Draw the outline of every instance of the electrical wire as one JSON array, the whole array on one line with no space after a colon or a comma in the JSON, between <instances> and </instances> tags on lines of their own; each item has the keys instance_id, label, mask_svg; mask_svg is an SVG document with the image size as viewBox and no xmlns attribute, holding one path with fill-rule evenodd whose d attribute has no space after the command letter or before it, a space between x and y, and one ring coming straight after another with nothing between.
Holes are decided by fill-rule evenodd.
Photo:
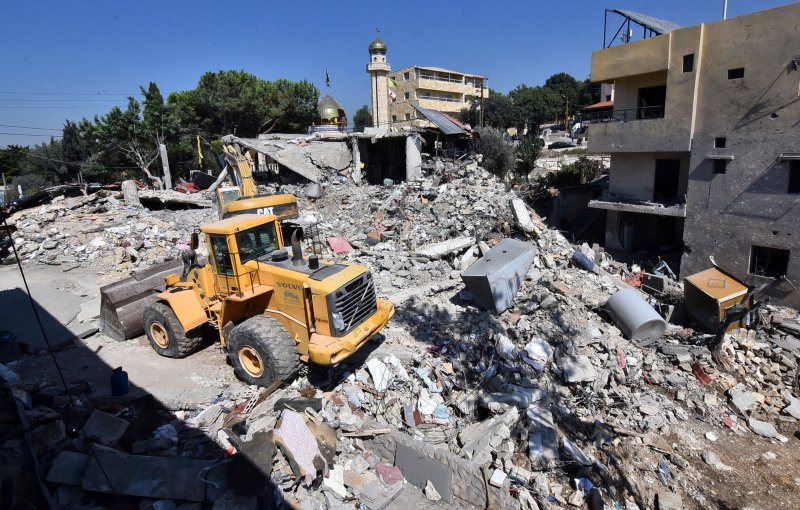
<instances>
[{"instance_id":1,"label":"electrical wire","mask_svg":"<svg viewBox=\"0 0 800 510\"><path fill-rule=\"evenodd\" d=\"M43 338L47 346L47 350L50 355L55 366L64 389L67 394L70 407L74 418L78 424L79 415L62 370L58 362L40 317L34 300L31 293L15 244L11 241L11 245L15 258L16 262L26 290L31 307ZM112 493L117 494L107 473L93 448L89 448L90 453L96 462L110 488ZM80 429L84 440L88 440L88 435L85 430L85 424L81 424ZM3 225L10 237L11 231L7 223L5 216L2 217Z\"/></svg>"},{"instance_id":2,"label":"electrical wire","mask_svg":"<svg viewBox=\"0 0 800 510\"><path fill-rule=\"evenodd\" d=\"M4 124L0 124L0 127L6 127L23 129L38 130L55 131L59 131L59 132L63 130L63 128L48 128L28 126L12 125Z\"/></svg>"},{"instance_id":3,"label":"electrical wire","mask_svg":"<svg viewBox=\"0 0 800 510\"><path fill-rule=\"evenodd\" d=\"M14 150L25 155L26 157L30 157L47 161L76 166L85 167L87 164L80 162L71 162L57 159L34 155L22 150L12 147L6 147L5 150ZM102 168L109 169L117 169L121 170L128 169L140 169L140 167L130 166L105 166Z\"/></svg>"},{"instance_id":4,"label":"electrical wire","mask_svg":"<svg viewBox=\"0 0 800 510\"><path fill-rule=\"evenodd\" d=\"M26 136L45 137L62 138L62 135L52 134L48 134L26 133L18 133L4 132L0 132L0 135L19 136Z\"/></svg>"},{"instance_id":5,"label":"electrical wire","mask_svg":"<svg viewBox=\"0 0 800 510\"><path fill-rule=\"evenodd\" d=\"M92 93L81 93L59 92L22 92L4 91L0 91L0 94L15 95L62 95L85 96L134 96L139 94L138 92L129 94L117 93L102 93L98 92Z\"/></svg>"}]
</instances>

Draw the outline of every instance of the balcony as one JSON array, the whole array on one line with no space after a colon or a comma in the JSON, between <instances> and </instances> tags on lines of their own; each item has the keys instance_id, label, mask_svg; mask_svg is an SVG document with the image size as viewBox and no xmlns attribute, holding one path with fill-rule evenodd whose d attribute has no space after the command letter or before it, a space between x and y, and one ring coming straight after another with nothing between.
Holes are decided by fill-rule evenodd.
<instances>
[{"instance_id":1,"label":"balcony","mask_svg":"<svg viewBox=\"0 0 800 510\"><path fill-rule=\"evenodd\" d=\"M636 200L625 197L608 194L604 194L599 199L591 200L588 205L590 208L624 212L647 214L666 217L673 217L686 218L686 204L685 200L681 202L664 203Z\"/></svg>"},{"instance_id":2,"label":"balcony","mask_svg":"<svg viewBox=\"0 0 800 510\"><path fill-rule=\"evenodd\" d=\"M690 123L665 118L665 107L662 105L647 107L615 110L611 112L592 114L585 118L588 125L588 151L594 153L637 152L688 152L690 148Z\"/></svg>"}]
</instances>

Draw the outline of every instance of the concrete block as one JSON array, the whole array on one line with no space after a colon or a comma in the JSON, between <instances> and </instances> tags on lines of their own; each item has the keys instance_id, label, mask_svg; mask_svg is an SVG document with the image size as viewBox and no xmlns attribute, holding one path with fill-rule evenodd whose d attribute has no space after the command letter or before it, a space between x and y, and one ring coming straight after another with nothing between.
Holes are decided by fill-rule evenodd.
<instances>
[{"instance_id":1,"label":"concrete block","mask_svg":"<svg viewBox=\"0 0 800 510\"><path fill-rule=\"evenodd\" d=\"M129 422L125 420L104 412L98 410L94 410L84 425L84 430L88 438L110 447L116 446L129 426Z\"/></svg>"},{"instance_id":2,"label":"concrete block","mask_svg":"<svg viewBox=\"0 0 800 510\"><path fill-rule=\"evenodd\" d=\"M64 485L81 486L81 480L89 464L89 456L83 453L68 451L61 451L54 459L46 478L47 482Z\"/></svg>"},{"instance_id":3,"label":"concrete block","mask_svg":"<svg viewBox=\"0 0 800 510\"><path fill-rule=\"evenodd\" d=\"M417 254L433 260L438 259L452 253L459 253L474 245L474 238L470 237L459 237L457 238L435 243L429 244L419 248L416 251Z\"/></svg>"},{"instance_id":4,"label":"concrete block","mask_svg":"<svg viewBox=\"0 0 800 510\"><path fill-rule=\"evenodd\" d=\"M538 232L532 221L525 204L522 200L518 198L511 199L511 209L518 226L526 233L536 233L538 236Z\"/></svg>"},{"instance_id":5,"label":"concrete block","mask_svg":"<svg viewBox=\"0 0 800 510\"><path fill-rule=\"evenodd\" d=\"M537 255L537 249L531 244L508 238L503 240L490 250L488 254L470 266L461 276L465 285L474 298L477 305L492 312L499 314L511 307L529 269Z\"/></svg>"},{"instance_id":6,"label":"concrete block","mask_svg":"<svg viewBox=\"0 0 800 510\"><path fill-rule=\"evenodd\" d=\"M96 450L82 479L81 485L83 490L141 497L184 500L197 502L217 499L212 487L201 479L201 475L219 462L215 460L202 460L179 457L161 457L132 455L115 451Z\"/></svg>"},{"instance_id":7,"label":"concrete block","mask_svg":"<svg viewBox=\"0 0 800 510\"><path fill-rule=\"evenodd\" d=\"M424 454L404 444L398 444L395 454L395 465L400 468L409 483L424 490L429 480L445 502L451 501L452 492L453 470L448 466L428 457Z\"/></svg>"},{"instance_id":8,"label":"concrete block","mask_svg":"<svg viewBox=\"0 0 800 510\"><path fill-rule=\"evenodd\" d=\"M677 494L667 491L659 491L657 495L658 510L682 510L683 508L681 497Z\"/></svg>"}]
</instances>

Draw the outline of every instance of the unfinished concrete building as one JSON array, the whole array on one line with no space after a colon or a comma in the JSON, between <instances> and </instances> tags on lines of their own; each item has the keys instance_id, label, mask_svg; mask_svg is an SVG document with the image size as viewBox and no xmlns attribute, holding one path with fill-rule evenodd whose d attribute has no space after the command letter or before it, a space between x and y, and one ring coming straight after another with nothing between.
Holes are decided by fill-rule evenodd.
<instances>
[{"instance_id":1,"label":"unfinished concrete building","mask_svg":"<svg viewBox=\"0 0 800 510\"><path fill-rule=\"evenodd\" d=\"M714 256L718 264L754 285L769 284L765 292L787 305L800 306L800 296L791 282L800 282L800 207L800 155L798 89L800 82L800 3L725 20L680 29L632 12L629 20L645 26L645 33L655 36L593 52L591 81L615 84L614 111L608 120L589 126L589 151L611 154L610 185L607 195L589 205L607 211L606 249L621 256L680 255L680 272L683 277L709 267L709 256Z\"/></svg>"},{"instance_id":2,"label":"unfinished concrete building","mask_svg":"<svg viewBox=\"0 0 800 510\"><path fill-rule=\"evenodd\" d=\"M425 117L425 110L432 110L445 113L456 118L462 109L468 108L483 97L488 98L489 90L485 83L486 77L479 75L459 72L436 67L428 67L410 66L388 74L392 92L390 96L389 111L392 127L428 127L432 121Z\"/></svg>"}]
</instances>

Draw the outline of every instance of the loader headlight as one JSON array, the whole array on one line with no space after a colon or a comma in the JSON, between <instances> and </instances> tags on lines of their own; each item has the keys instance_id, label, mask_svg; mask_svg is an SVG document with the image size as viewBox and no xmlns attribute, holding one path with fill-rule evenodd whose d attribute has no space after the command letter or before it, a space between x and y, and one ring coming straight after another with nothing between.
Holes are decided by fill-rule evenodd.
<instances>
[{"instance_id":1,"label":"loader headlight","mask_svg":"<svg viewBox=\"0 0 800 510\"><path fill-rule=\"evenodd\" d=\"M345 323L342 314L338 312L334 312L336 313L332 313L332 321L334 326L337 331L344 331L345 327Z\"/></svg>"}]
</instances>

